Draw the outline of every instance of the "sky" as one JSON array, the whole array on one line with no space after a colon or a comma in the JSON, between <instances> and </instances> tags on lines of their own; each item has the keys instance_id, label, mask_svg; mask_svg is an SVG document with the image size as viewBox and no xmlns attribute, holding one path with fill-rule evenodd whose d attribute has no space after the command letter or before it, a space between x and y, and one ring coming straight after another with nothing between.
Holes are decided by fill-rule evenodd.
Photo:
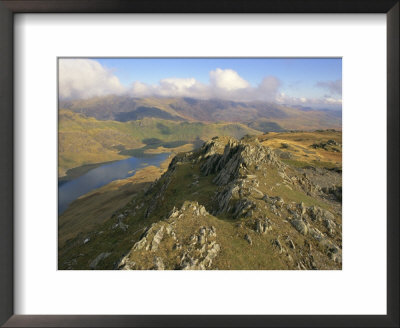
<instances>
[{"instance_id":1,"label":"sky","mask_svg":"<svg viewBox=\"0 0 400 328\"><path fill-rule=\"evenodd\" d=\"M341 109L342 75L342 63L340 58L179 58L60 58L59 63L59 95L61 99L87 98L112 94L125 94L134 97L190 97L204 99L212 99L217 98L238 101L265 101L279 103L287 105L317 108Z\"/></svg>"}]
</instances>

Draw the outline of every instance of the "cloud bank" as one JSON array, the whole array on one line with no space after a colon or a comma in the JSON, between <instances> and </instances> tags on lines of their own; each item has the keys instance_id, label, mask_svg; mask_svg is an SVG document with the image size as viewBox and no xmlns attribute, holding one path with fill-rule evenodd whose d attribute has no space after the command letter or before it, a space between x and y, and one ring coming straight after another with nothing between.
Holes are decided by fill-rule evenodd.
<instances>
[{"instance_id":1,"label":"cloud bank","mask_svg":"<svg viewBox=\"0 0 400 328\"><path fill-rule=\"evenodd\" d=\"M61 59L59 62L59 96L62 98L88 98L96 96L100 96L110 94L120 94L125 92L125 89L116 76L110 71L105 68L99 63L97 61L85 59Z\"/></svg>"},{"instance_id":2,"label":"cloud bank","mask_svg":"<svg viewBox=\"0 0 400 328\"><path fill-rule=\"evenodd\" d=\"M278 94L278 90L281 82L276 77L267 77L256 87L252 86L235 71L230 69L222 69L218 68L209 72L209 84L205 84L198 81L194 78L169 78L160 80L157 85L151 85L140 82L134 82L129 92L132 96L139 97L159 96L172 97L190 97L204 99L216 98L229 100L244 101L258 100L273 101Z\"/></svg>"},{"instance_id":3,"label":"cloud bank","mask_svg":"<svg viewBox=\"0 0 400 328\"><path fill-rule=\"evenodd\" d=\"M297 105L315 108L323 106L325 108L341 108L341 100L334 97L336 95L341 95L341 80L318 82L316 86L328 90L331 94L320 99L300 98L292 97L280 92L282 83L277 77L267 76L256 86L252 85L233 70L217 68L209 72L209 83L205 84L193 78L166 78L161 80L156 84L148 84L138 81L133 82L129 87L123 86L113 72L105 68L95 60L85 59L60 59L59 64L59 96L63 99L87 98L112 94L123 94L135 97L188 97L202 99L211 99L216 98L237 101L262 101L275 102L285 105Z\"/></svg>"}]
</instances>

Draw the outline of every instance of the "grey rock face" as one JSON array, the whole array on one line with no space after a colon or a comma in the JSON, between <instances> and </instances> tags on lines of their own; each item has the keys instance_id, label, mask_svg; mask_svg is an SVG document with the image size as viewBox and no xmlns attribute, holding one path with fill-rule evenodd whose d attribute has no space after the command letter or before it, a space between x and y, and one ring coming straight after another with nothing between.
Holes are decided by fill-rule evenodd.
<instances>
[{"instance_id":1,"label":"grey rock face","mask_svg":"<svg viewBox=\"0 0 400 328\"><path fill-rule=\"evenodd\" d=\"M250 211L256 207L256 205L253 201L246 199L241 199L236 203L233 214L234 218L237 218L249 216L250 212L251 213Z\"/></svg>"},{"instance_id":2,"label":"grey rock face","mask_svg":"<svg viewBox=\"0 0 400 328\"><path fill-rule=\"evenodd\" d=\"M240 175L247 176L246 171L248 167L255 165L260 165L264 163L273 163L278 166L284 165L278 161L275 155L271 149L262 145L255 138L254 144L250 144L230 138L224 149L223 154L218 153L217 147L218 140L212 140L203 146L204 158L208 158L207 159L201 168L202 173L205 175L216 173L217 174L213 181L216 185L225 185L235 179L239 178Z\"/></svg>"},{"instance_id":3,"label":"grey rock face","mask_svg":"<svg viewBox=\"0 0 400 328\"><path fill-rule=\"evenodd\" d=\"M151 246L151 250L153 251L157 250L160 243L164 235L164 226L161 226L161 227L156 233L154 236Z\"/></svg>"}]
</instances>

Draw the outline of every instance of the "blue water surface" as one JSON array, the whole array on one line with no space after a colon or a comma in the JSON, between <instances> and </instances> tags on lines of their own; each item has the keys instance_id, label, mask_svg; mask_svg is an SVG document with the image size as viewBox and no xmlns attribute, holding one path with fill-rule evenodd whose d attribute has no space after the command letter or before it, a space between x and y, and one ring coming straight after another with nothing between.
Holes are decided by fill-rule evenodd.
<instances>
[{"instance_id":1,"label":"blue water surface","mask_svg":"<svg viewBox=\"0 0 400 328\"><path fill-rule=\"evenodd\" d=\"M93 190L101 187L115 180L122 179L132 176L136 173L137 170L151 165L156 166L160 166L161 163L168 158L169 153L162 153L164 154L148 155L144 157L133 157L126 159L102 165L89 171L83 175L77 178L62 184L58 186L58 213L61 214L66 210L69 204L81 196Z\"/></svg>"}]
</instances>

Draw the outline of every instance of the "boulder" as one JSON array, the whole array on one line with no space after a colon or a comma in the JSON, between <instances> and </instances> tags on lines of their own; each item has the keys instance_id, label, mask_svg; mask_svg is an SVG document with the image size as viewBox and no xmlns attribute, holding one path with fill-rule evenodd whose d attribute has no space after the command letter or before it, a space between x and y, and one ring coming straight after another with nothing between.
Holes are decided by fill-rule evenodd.
<instances>
[{"instance_id":1,"label":"boulder","mask_svg":"<svg viewBox=\"0 0 400 328\"><path fill-rule=\"evenodd\" d=\"M247 234L246 233L245 237L244 237L247 242L251 245L252 245L252 241L251 237Z\"/></svg>"},{"instance_id":2,"label":"boulder","mask_svg":"<svg viewBox=\"0 0 400 328\"><path fill-rule=\"evenodd\" d=\"M295 229L300 233L303 235L306 235L308 233L308 229L307 225L302 221L304 220L298 219L293 219L289 221Z\"/></svg>"}]
</instances>

